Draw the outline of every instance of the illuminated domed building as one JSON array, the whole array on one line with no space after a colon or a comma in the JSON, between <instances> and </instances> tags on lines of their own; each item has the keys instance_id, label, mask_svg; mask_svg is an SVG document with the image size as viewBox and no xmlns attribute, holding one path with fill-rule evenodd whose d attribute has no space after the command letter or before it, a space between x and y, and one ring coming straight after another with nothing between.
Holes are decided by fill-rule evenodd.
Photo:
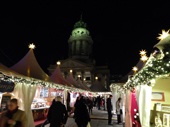
<instances>
[{"instance_id":1,"label":"illuminated domed building","mask_svg":"<svg viewBox=\"0 0 170 127\"><path fill-rule=\"evenodd\" d=\"M89 88L94 83L96 75L98 77L98 81L106 88L109 88L109 85L110 71L108 68L108 66L97 66L95 65L95 61L92 57L92 51L93 41L90 35L90 33L87 24L83 22L82 18L81 17L80 21L76 22L73 29L69 39L68 38L69 50L69 58L64 60L60 60L61 64L60 67L61 71L65 78L67 78L70 72L70 69L74 70L73 71L73 76L77 81L77 76L80 75L81 77L82 82L86 84ZM49 73L50 76L54 71L57 65L50 65L49 69L48 67Z\"/></svg>"}]
</instances>

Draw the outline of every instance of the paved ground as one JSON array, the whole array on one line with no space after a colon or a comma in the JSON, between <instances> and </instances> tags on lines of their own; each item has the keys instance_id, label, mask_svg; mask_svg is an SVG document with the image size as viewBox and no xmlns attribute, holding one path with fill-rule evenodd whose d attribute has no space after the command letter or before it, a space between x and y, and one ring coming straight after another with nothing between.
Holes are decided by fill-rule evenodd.
<instances>
[{"instance_id":1,"label":"paved ground","mask_svg":"<svg viewBox=\"0 0 170 127\"><path fill-rule=\"evenodd\" d=\"M91 119L91 123L90 121L91 127L123 127L123 123L122 125L119 125L116 123L117 121L116 115L113 115L113 119L112 120L113 126L109 125L108 126L108 121L107 116L108 118L107 111L101 110L93 109L93 113L94 114L90 115ZM72 117L71 115L68 119L66 124L65 127L77 127L77 126L73 118ZM48 127L50 126L46 126L44 127Z\"/></svg>"},{"instance_id":2,"label":"paved ground","mask_svg":"<svg viewBox=\"0 0 170 127\"><path fill-rule=\"evenodd\" d=\"M123 125L118 125L116 122L116 120L113 121L113 126L109 125L108 126L108 121L106 120L95 119L91 119L91 123L90 121L91 127L123 127ZM69 118L66 125L64 126L67 127L77 127L76 123L75 123L73 118Z\"/></svg>"}]
</instances>

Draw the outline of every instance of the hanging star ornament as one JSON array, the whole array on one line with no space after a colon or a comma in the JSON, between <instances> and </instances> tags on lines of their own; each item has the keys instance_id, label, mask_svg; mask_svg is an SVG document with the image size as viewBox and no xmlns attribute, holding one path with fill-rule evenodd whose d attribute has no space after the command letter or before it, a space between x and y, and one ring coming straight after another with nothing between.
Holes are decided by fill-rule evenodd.
<instances>
[{"instance_id":1,"label":"hanging star ornament","mask_svg":"<svg viewBox=\"0 0 170 127\"><path fill-rule=\"evenodd\" d=\"M132 70L135 72L139 71L138 70L138 69L135 65Z\"/></svg>"},{"instance_id":2,"label":"hanging star ornament","mask_svg":"<svg viewBox=\"0 0 170 127\"><path fill-rule=\"evenodd\" d=\"M149 58L145 55L143 55L140 59L141 61L146 62L148 59Z\"/></svg>"},{"instance_id":3,"label":"hanging star ornament","mask_svg":"<svg viewBox=\"0 0 170 127\"><path fill-rule=\"evenodd\" d=\"M157 40L161 40L160 41L164 39L168 36L169 36L169 29L168 31L162 30L162 34L158 34L161 36L157 37L159 39Z\"/></svg>"},{"instance_id":4,"label":"hanging star ornament","mask_svg":"<svg viewBox=\"0 0 170 127\"><path fill-rule=\"evenodd\" d=\"M139 54L142 55L140 56L146 55L146 51L142 49Z\"/></svg>"}]
</instances>

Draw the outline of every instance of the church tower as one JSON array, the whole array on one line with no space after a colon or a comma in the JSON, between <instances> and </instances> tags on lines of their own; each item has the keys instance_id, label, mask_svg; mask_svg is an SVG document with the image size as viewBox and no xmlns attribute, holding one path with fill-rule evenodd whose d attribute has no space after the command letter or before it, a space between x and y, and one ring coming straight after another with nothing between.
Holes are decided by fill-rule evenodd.
<instances>
[{"instance_id":1,"label":"church tower","mask_svg":"<svg viewBox=\"0 0 170 127\"><path fill-rule=\"evenodd\" d=\"M69 45L69 57L74 59L86 62L90 60L90 56L92 55L92 47L93 41L91 37L90 38L90 34L86 23L83 22L82 17L81 17L80 21L76 22L72 31L72 35L71 33L70 37L68 41Z\"/></svg>"}]
</instances>

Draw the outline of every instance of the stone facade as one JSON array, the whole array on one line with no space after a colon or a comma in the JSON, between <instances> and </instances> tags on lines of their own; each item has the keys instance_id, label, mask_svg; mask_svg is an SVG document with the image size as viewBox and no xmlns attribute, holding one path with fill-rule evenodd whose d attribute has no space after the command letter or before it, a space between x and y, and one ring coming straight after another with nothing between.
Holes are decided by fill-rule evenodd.
<instances>
[{"instance_id":1,"label":"stone facade","mask_svg":"<svg viewBox=\"0 0 170 127\"><path fill-rule=\"evenodd\" d=\"M93 41L87 28L87 25L81 20L75 24L71 35L68 41L69 45L69 58L65 60L60 60L61 63L60 68L63 75L67 80L68 75L69 77L70 70L73 70L73 77L77 80L78 75L82 76L81 77L82 82L85 82L88 87L89 87L94 83L95 79L96 75L97 76L99 81L105 88L109 89L110 69L109 71L108 66L97 66L95 65L95 61L92 57L91 59ZM57 65L50 65L49 69L48 67L49 73L50 76L54 71Z\"/></svg>"}]
</instances>

